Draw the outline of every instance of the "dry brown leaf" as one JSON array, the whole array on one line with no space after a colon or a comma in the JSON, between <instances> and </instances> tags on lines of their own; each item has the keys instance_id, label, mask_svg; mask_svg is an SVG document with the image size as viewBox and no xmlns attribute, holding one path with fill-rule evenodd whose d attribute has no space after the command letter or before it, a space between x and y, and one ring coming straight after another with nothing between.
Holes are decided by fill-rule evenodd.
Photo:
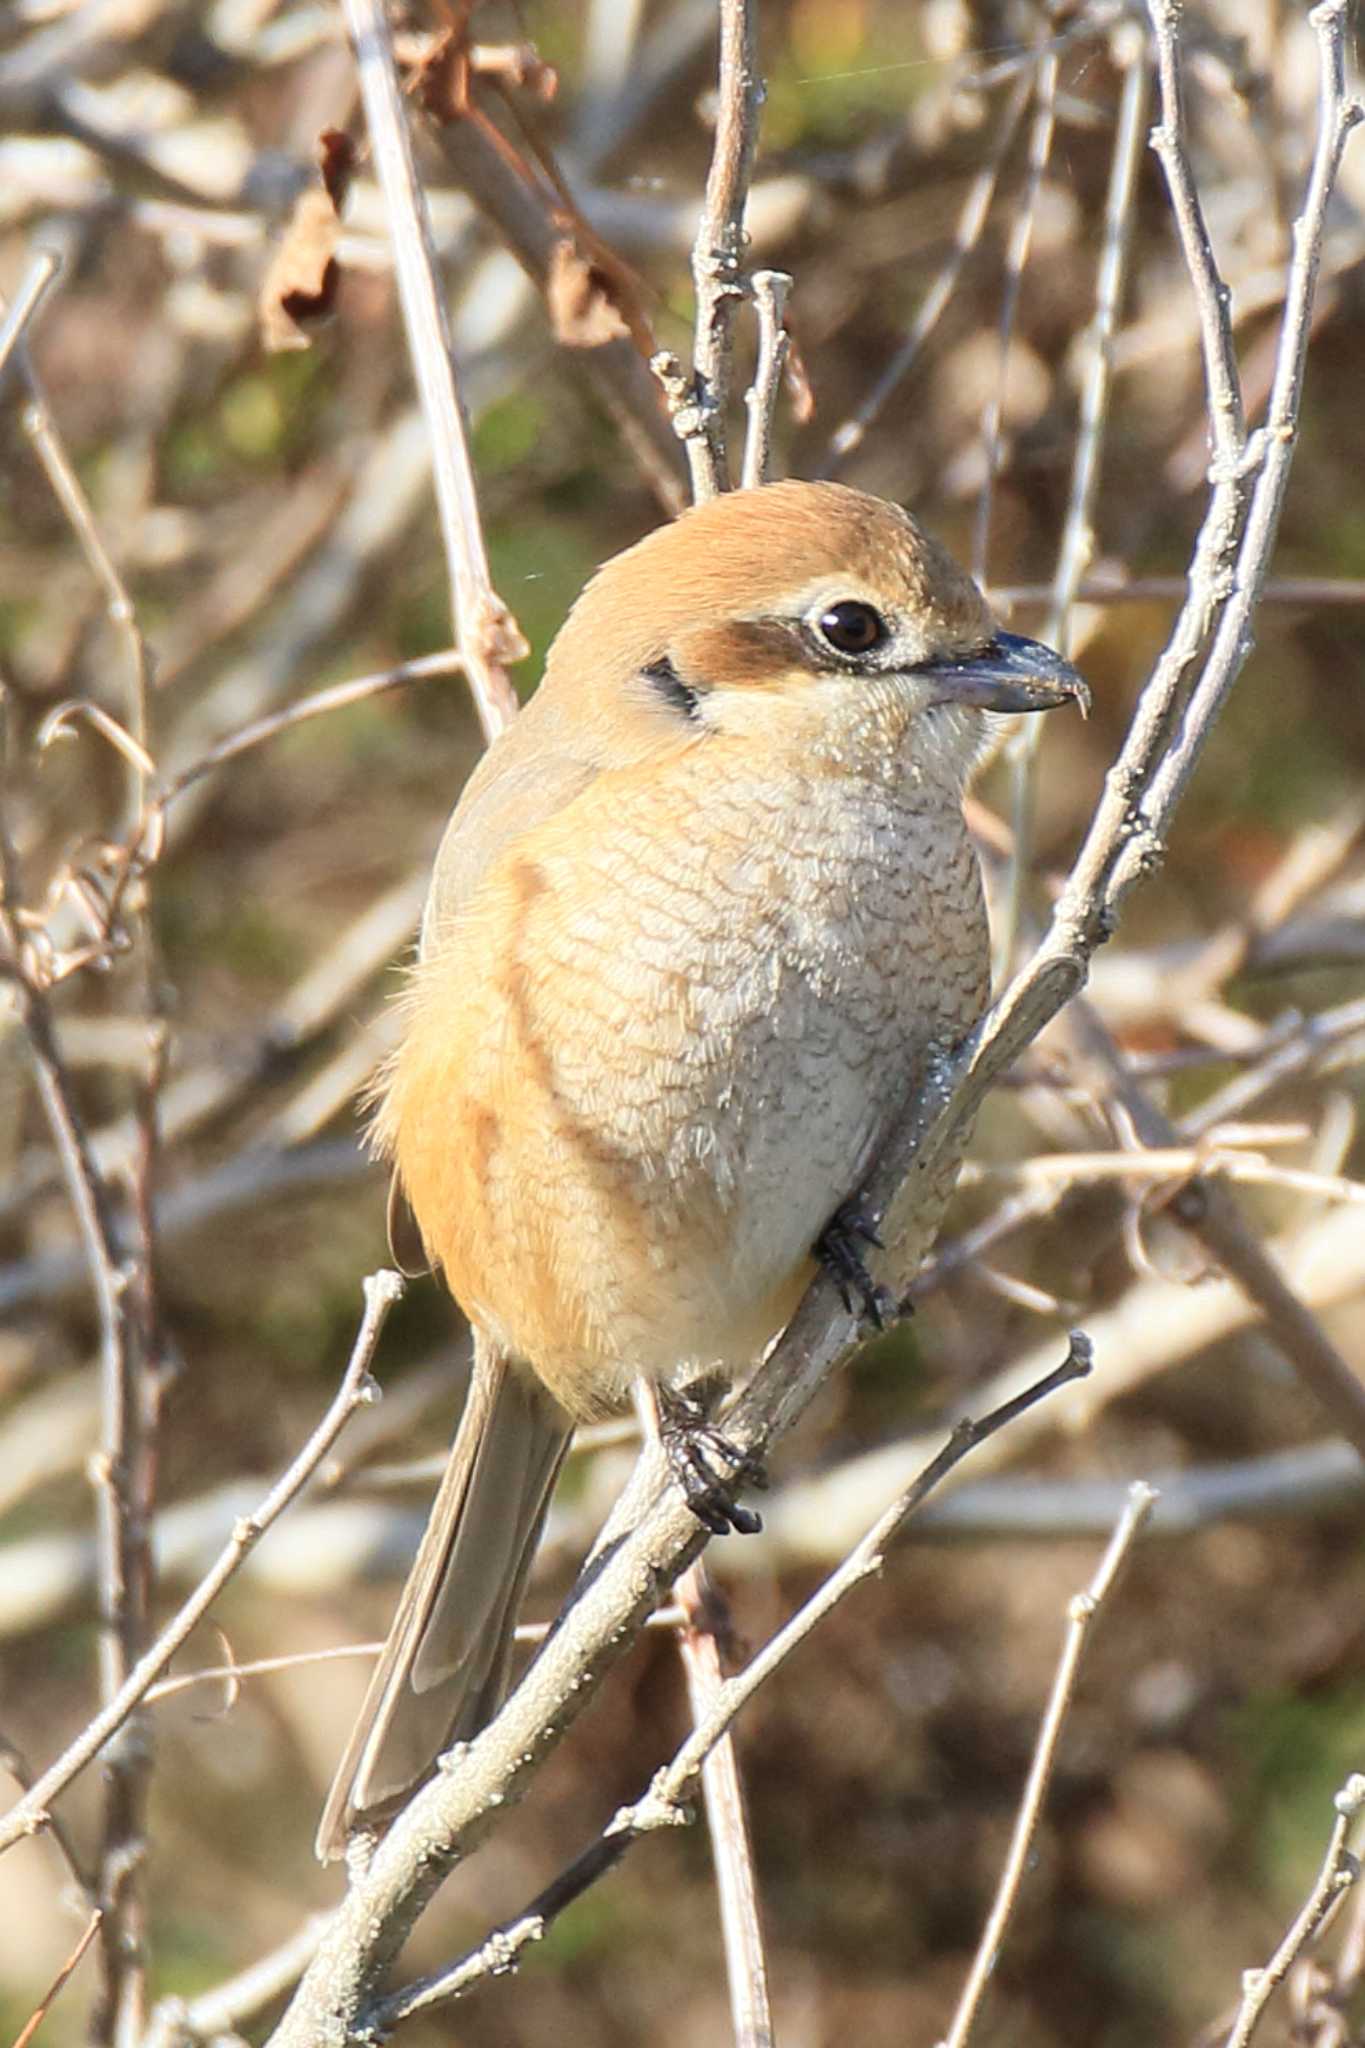
<instances>
[{"instance_id":1,"label":"dry brown leaf","mask_svg":"<svg viewBox=\"0 0 1365 2048\"><path fill-rule=\"evenodd\" d=\"M615 297L613 280L603 268L591 262L567 235L554 244L547 281L547 301L555 337L566 346L592 348L629 335L631 329Z\"/></svg>"},{"instance_id":2,"label":"dry brown leaf","mask_svg":"<svg viewBox=\"0 0 1365 2048\"><path fill-rule=\"evenodd\" d=\"M340 230L339 210L348 189L355 153L353 140L341 131L329 129L320 134L318 152L321 186L304 192L296 202L290 222L265 274L258 303L263 342L269 353L310 347L315 326L333 311L340 274L334 253Z\"/></svg>"}]
</instances>

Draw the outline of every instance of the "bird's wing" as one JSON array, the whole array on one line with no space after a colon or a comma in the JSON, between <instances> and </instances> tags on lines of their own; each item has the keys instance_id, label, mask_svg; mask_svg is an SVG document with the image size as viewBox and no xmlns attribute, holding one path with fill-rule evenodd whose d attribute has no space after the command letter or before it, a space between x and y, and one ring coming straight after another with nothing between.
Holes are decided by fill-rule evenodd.
<instances>
[{"instance_id":1,"label":"bird's wing","mask_svg":"<svg viewBox=\"0 0 1365 2048\"><path fill-rule=\"evenodd\" d=\"M471 776L452 815L438 851L422 923L420 954L425 958L439 935L459 914L496 856L512 841L534 829L571 803L595 778L604 764L589 732L576 732L550 696L538 693L512 724L489 748Z\"/></svg>"},{"instance_id":2,"label":"bird's wing","mask_svg":"<svg viewBox=\"0 0 1365 2048\"><path fill-rule=\"evenodd\" d=\"M568 805L594 780L602 765L586 735L570 726L551 698L539 693L486 752L470 777L442 837L422 918L419 956L425 958L468 901L488 867L503 848ZM400 1272L415 1278L431 1269L420 1231L396 1172L390 1182L387 1222L391 1257Z\"/></svg>"}]
</instances>

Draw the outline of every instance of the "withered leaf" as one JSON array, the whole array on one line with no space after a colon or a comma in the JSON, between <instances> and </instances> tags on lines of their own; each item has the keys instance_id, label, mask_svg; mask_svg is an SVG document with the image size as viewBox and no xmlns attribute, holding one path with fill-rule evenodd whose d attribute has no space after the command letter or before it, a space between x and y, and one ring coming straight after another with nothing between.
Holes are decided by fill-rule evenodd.
<instances>
[{"instance_id":1,"label":"withered leaf","mask_svg":"<svg viewBox=\"0 0 1365 2048\"><path fill-rule=\"evenodd\" d=\"M631 330L616 297L613 280L604 268L590 261L567 235L556 242L552 250L546 288L548 305L556 338L566 346L590 348L627 336Z\"/></svg>"},{"instance_id":2,"label":"withered leaf","mask_svg":"<svg viewBox=\"0 0 1365 2048\"><path fill-rule=\"evenodd\" d=\"M262 284L258 305L263 342L270 353L310 347L316 325L333 311L340 277L334 251L340 231L339 209L345 197L355 160L355 145L344 132L328 128L319 137L318 158L322 184L303 193L295 203L291 219L269 265Z\"/></svg>"}]
</instances>

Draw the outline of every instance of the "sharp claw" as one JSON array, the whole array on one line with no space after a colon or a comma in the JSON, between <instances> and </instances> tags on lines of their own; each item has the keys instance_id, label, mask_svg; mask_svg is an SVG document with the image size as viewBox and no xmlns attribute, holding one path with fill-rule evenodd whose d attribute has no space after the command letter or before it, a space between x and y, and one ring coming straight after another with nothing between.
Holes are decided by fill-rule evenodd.
<instances>
[{"instance_id":1,"label":"sharp claw","mask_svg":"<svg viewBox=\"0 0 1365 2048\"><path fill-rule=\"evenodd\" d=\"M857 1204L849 1202L836 1211L814 1246L814 1256L833 1280L846 1313L881 1332L895 1316L895 1298L868 1273L860 1245L865 1244L884 1249L883 1241L872 1218Z\"/></svg>"},{"instance_id":2,"label":"sharp claw","mask_svg":"<svg viewBox=\"0 0 1365 2048\"><path fill-rule=\"evenodd\" d=\"M757 1533L763 1525L758 1514L733 1502L732 1489L745 1483L766 1487L768 1480L759 1460L733 1446L707 1418L697 1402L674 1394L665 1412L662 1441L675 1477L693 1514L712 1535Z\"/></svg>"}]
</instances>

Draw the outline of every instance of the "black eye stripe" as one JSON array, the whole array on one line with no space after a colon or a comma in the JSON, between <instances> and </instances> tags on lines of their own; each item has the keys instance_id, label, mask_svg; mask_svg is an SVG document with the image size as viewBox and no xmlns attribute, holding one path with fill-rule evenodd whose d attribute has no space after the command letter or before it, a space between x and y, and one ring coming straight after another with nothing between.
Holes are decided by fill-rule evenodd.
<instances>
[{"instance_id":1,"label":"black eye stripe","mask_svg":"<svg viewBox=\"0 0 1365 2048\"><path fill-rule=\"evenodd\" d=\"M686 719L695 720L699 717L699 693L682 681L670 659L665 655L644 667L641 673L667 704Z\"/></svg>"},{"instance_id":2,"label":"black eye stripe","mask_svg":"<svg viewBox=\"0 0 1365 2048\"><path fill-rule=\"evenodd\" d=\"M820 615L816 629L827 644L843 655L856 656L868 654L887 638L887 627L880 613L871 605L861 600L848 599L837 602Z\"/></svg>"}]
</instances>

